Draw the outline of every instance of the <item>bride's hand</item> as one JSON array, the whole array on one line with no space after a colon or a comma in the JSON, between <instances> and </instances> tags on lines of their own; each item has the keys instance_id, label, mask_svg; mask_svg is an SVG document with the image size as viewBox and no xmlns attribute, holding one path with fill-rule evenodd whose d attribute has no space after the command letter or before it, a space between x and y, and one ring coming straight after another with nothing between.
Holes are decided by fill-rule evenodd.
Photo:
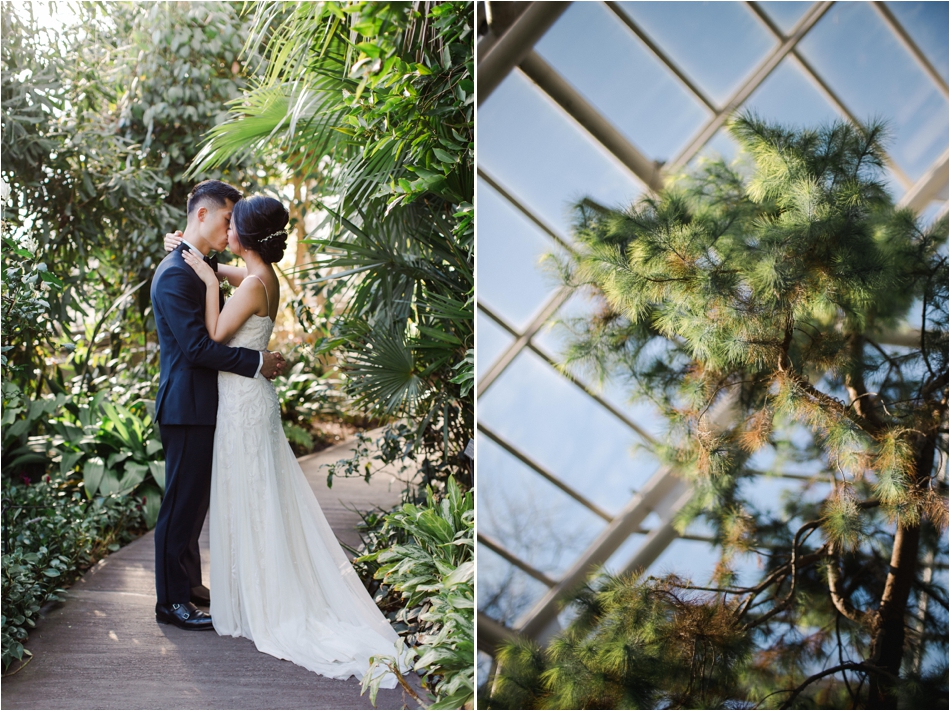
<instances>
[{"instance_id":1,"label":"bride's hand","mask_svg":"<svg viewBox=\"0 0 950 711\"><path fill-rule=\"evenodd\" d=\"M189 249L185 249L182 254L184 261L195 270L195 271L205 284L211 287L217 288L218 284L217 276L209 264L205 262L200 254L196 253Z\"/></svg>"},{"instance_id":2,"label":"bride's hand","mask_svg":"<svg viewBox=\"0 0 950 711\"><path fill-rule=\"evenodd\" d=\"M168 252L174 251L179 245L181 243L183 234L182 231L179 230L173 233L166 233L164 239L164 249Z\"/></svg>"}]
</instances>

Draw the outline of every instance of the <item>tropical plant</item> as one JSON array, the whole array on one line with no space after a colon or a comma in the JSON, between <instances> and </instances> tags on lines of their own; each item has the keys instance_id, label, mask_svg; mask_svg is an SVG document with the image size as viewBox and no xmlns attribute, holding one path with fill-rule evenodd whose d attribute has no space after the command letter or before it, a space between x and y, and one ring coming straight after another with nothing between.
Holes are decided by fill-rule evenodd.
<instances>
[{"instance_id":1,"label":"tropical plant","mask_svg":"<svg viewBox=\"0 0 950 711\"><path fill-rule=\"evenodd\" d=\"M2 420L3 458L4 477L38 480L40 475L54 472L65 481L81 477L86 497L91 500L117 494L135 494L143 503L144 522L148 529L155 525L164 488L165 476L163 451L161 442L143 401L128 407L119 402L111 402L105 389L85 401L72 397L54 382L50 382L58 392L32 400L25 398L14 383L3 382L4 411Z\"/></svg>"},{"instance_id":2,"label":"tropical plant","mask_svg":"<svg viewBox=\"0 0 950 711\"><path fill-rule=\"evenodd\" d=\"M750 158L745 172L717 161L706 164L695 175L626 210L579 207L576 234L577 257L563 265L567 283L589 290L598 305L595 315L568 323L575 334L565 364L597 377L618 377L654 402L669 421L669 439L656 448L657 455L691 483L695 496L676 522L681 528L699 516L713 529L722 557L704 597L685 581L607 583L595 597L606 616L580 622L542 653L512 647L504 658L517 663L508 671L502 663L501 688L515 689L524 674L537 682L528 705L576 709L581 701L595 705L602 684L605 704L682 707L710 704L895 708L947 695L947 591L925 571L946 560L948 359L946 217L925 228L909 210L895 209L881 182L883 128L836 124L814 130L789 130L746 115L731 122L731 132ZM790 459L813 476L810 497L794 491L779 512L754 505L750 493L763 465L777 473ZM673 635L689 646L638 691L639 640ZM758 583L740 585L737 566L754 553L762 562ZM882 333L915 326L920 329L907 346L887 346ZM643 603L674 626L665 633L653 616L636 617ZM613 596L630 611L630 621L614 624ZM708 633L697 636L690 625L700 619L716 621ZM499 695L498 707L517 707L519 696ZM564 671L590 662L590 673L573 677Z\"/></svg>"},{"instance_id":3,"label":"tropical plant","mask_svg":"<svg viewBox=\"0 0 950 711\"><path fill-rule=\"evenodd\" d=\"M355 564L378 564L374 577L401 595L405 610L418 611L419 624L414 648L400 647L399 662L395 656L374 657L373 664L363 679L363 690L369 689L373 704L382 678L388 673L396 673L405 688L409 689L399 670L409 665L423 676L424 683L436 697L428 708L449 709L470 707L474 697L474 504L472 492L463 492L452 477L447 482L444 496L437 501L430 487L424 505L405 504L385 517L385 527L393 530L404 540L357 558Z\"/></svg>"},{"instance_id":4,"label":"tropical plant","mask_svg":"<svg viewBox=\"0 0 950 711\"><path fill-rule=\"evenodd\" d=\"M288 440L302 453L308 453L313 450L315 443L313 427L316 422L329 419L342 420L348 419L346 408L347 402L337 383L329 374L316 373L312 359L303 357L285 373L275 379L274 383L280 403L283 428Z\"/></svg>"},{"instance_id":5,"label":"tropical plant","mask_svg":"<svg viewBox=\"0 0 950 711\"><path fill-rule=\"evenodd\" d=\"M305 241L321 248L321 257L300 271L314 272L304 284L319 289L328 280L345 280L344 307L321 346L346 366L348 393L374 413L411 423L400 457L422 462L426 481L445 480L450 474L470 482L468 463L461 455L473 432L469 353L473 346L473 199L474 183L473 118L474 106L472 4L463 2L419 3L326 2L293 5L258 4L247 49L265 44L269 63L265 79L233 106L231 120L215 128L192 170L197 173L252 153L275 156L308 185L309 209L323 214L322 235Z\"/></svg>"}]
</instances>

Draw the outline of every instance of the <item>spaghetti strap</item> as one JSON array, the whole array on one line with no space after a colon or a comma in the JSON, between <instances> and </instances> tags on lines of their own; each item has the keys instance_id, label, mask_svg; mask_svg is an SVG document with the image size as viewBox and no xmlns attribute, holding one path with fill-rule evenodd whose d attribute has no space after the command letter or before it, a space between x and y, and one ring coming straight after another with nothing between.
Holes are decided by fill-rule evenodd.
<instances>
[{"instance_id":1,"label":"spaghetti strap","mask_svg":"<svg viewBox=\"0 0 950 711\"><path fill-rule=\"evenodd\" d=\"M262 285L265 291L265 296L267 304L267 308L268 316L269 318L270 309L269 294L266 285L260 277L254 274L249 274L248 277L253 277L257 279Z\"/></svg>"}]
</instances>

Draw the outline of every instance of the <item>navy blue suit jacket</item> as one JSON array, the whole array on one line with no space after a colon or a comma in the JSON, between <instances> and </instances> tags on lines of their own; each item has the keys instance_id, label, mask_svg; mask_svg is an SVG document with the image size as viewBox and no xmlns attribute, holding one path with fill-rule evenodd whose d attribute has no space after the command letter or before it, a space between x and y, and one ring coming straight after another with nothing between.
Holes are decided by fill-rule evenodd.
<instances>
[{"instance_id":1,"label":"navy blue suit jacket","mask_svg":"<svg viewBox=\"0 0 950 711\"><path fill-rule=\"evenodd\" d=\"M156 423L170 425L215 425L218 402L217 373L220 369L248 377L254 377L260 364L260 352L244 348L232 348L215 342L209 337L205 324L206 286L181 256L184 244L163 259L154 275L150 292L160 349L160 381L156 404Z\"/></svg>"}]
</instances>

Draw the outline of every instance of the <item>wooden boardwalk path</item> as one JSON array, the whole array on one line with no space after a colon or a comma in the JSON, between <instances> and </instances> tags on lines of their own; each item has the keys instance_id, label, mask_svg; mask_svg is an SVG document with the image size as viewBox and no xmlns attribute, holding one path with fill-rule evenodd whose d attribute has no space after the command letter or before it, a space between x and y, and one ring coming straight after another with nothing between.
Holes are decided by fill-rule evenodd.
<instances>
[{"instance_id":1,"label":"wooden boardwalk path","mask_svg":"<svg viewBox=\"0 0 950 711\"><path fill-rule=\"evenodd\" d=\"M154 621L154 537L151 532L94 565L67 593L65 601L48 606L26 645L36 656L23 670L2 680L2 709L372 709L368 696L360 696L360 680L353 677L344 681L325 678L294 664L258 652L251 640L217 636L216 632L188 632ZM376 475L368 485L361 479L335 480L332 490L326 487L326 470L319 465L347 456L353 443L344 443L299 460L334 531L340 539L354 546L360 542L354 527L360 517L348 508L366 511L378 505L387 509L399 502L401 485L384 475ZM399 688L379 691L377 707L383 709L416 708L412 699ZM205 583L209 579L207 524L201 539ZM418 678L411 680L418 692Z\"/></svg>"}]
</instances>

